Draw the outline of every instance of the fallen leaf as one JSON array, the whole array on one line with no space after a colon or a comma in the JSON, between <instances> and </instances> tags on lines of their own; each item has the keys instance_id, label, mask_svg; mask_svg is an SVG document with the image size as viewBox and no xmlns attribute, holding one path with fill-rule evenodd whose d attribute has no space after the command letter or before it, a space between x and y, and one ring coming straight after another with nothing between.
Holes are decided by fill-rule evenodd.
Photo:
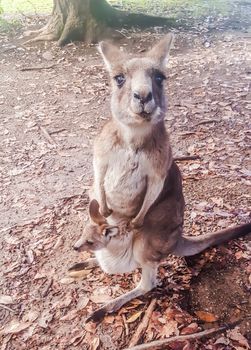
<instances>
[{"instance_id":1,"label":"fallen leaf","mask_svg":"<svg viewBox=\"0 0 251 350\"><path fill-rule=\"evenodd\" d=\"M98 304L100 303L104 303L109 301L112 300L112 297L108 295L104 294L99 294L95 295L92 295L90 298L91 301Z\"/></svg>"},{"instance_id":2,"label":"fallen leaf","mask_svg":"<svg viewBox=\"0 0 251 350\"><path fill-rule=\"evenodd\" d=\"M62 284L66 284L67 285L73 283L75 280L73 278L69 277L64 277L66 278L62 278L59 282Z\"/></svg>"},{"instance_id":3,"label":"fallen leaf","mask_svg":"<svg viewBox=\"0 0 251 350\"><path fill-rule=\"evenodd\" d=\"M83 270L75 271L68 271L68 275L72 278L80 278L90 275L90 274L92 270L88 270L84 269Z\"/></svg>"},{"instance_id":4,"label":"fallen leaf","mask_svg":"<svg viewBox=\"0 0 251 350\"><path fill-rule=\"evenodd\" d=\"M143 312L143 310L142 310L138 312L137 312L131 316L125 321L128 323L132 323L136 321L141 315Z\"/></svg>"},{"instance_id":5,"label":"fallen leaf","mask_svg":"<svg viewBox=\"0 0 251 350\"><path fill-rule=\"evenodd\" d=\"M9 334L13 334L18 333L26 329L30 326L30 322L20 322L16 320L13 320L2 329L0 331L0 335Z\"/></svg>"},{"instance_id":6,"label":"fallen leaf","mask_svg":"<svg viewBox=\"0 0 251 350\"><path fill-rule=\"evenodd\" d=\"M210 312L202 311L195 311L195 313L198 317L201 320L205 322L211 322L209 323L217 321L217 317L211 313Z\"/></svg>"},{"instance_id":7,"label":"fallen leaf","mask_svg":"<svg viewBox=\"0 0 251 350\"><path fill-rule=\"evenodd\" d=\"M80 310L86 307L90 299L87 297L81 297L78 302L76 308L78 309L76 310Z\"/></svg>"},{"instance_id":8,"label":"fallen leaf","mask_svg":"<svg viewBox=\"0 0 251 350\"><path fill-rule=\"evenodd\" d=\"M214 344L218 344L229 345L230 342L228 338L222 337L221 337L217 339Z\"/></svg>"},{"instance_id":9,"label":"fallen leaf","mask_svg":"<svg viewBox=\"0 0 251 350\"><path fill-rule=\"evenodd\" d=\"M192 323L186 327L183 328L180 333L182 335L190 334L194 333L198 331L198 324L194 322L195 323Z\"/></svg>"},{"instance_id":10,"label":"fallen leaf","mask_svg":"<svg viewBox=\"0 0 251 350\"><path fill-rule=\"evenodd\" d=\"M236 328L235 328L227 333L229 338L234 341L235 341L240 345L246 347L246 349L250 349L249 346L247 339L241 334L237 326Z\"/></svg>"},{"instance_id":11,"label":"fallen leaf","mask_svg":"<svg viewBox=\"0 0 251 350\"><path fill-rule=\"evenodd\" d=\"M94 338L91 345L91 349L93 350L97 350L100 344L100 342L99 338Z\"/></svg>"},{"instance_id":12,"label":"fallen leaf","mask_svg":"<svg viewBox=\"0 0 251 350\"><path fill-rule=\"evenodd\" d=\"M51 322L53 318L53 314L50 313L49 310L44 310L41 315L39 319L38 320L38 325L43 328L47 328L49 323Z\"/></svg>"},{"instance_id":13,"label":"fallen leaf","mask_svg":"<svg viewBox=\"0 0 251 350\"><path fill-rule=\"evenodd\" d=\"M0 295L0 304L8 305L9 304L13 304L13 302L14 302L12 297L7 295Z\"/></svg>"},{"instance_id":14,"label":"fallen leaf","mask_svg":"<svg viewBox=\"0 0 251 350\"><path fill-rule=\"evenodd\" d=\"M179 335L178 324L175 320L171 320L165 325L164 325L160 333L160 335L166 337L170 337L172 335Z\"/></svg>"}]
</instances>

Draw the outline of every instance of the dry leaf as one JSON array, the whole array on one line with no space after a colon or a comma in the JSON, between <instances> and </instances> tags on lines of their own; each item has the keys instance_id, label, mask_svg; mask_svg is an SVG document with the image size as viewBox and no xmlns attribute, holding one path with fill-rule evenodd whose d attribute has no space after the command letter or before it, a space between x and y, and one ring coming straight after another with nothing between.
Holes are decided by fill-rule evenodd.
<instances>
[{"instance_id":1,"label":"dry leaf","mask_svg":"<svg viewBox=\"0 0 251 350\"><path fill-rule=\"evenodd\" d=\"M209 322L209 323L217 321L217 317L211 313L210 312L202 311L195 311L195 313L198 317L201 320L205 322Z\"/></svg>"},{"instance_id":2,"label":"dry leaf","mask_svg":"<svg viewBox=\"0 0 251 350\"><path fill-rule=\"evenodd\" d=\"M14 302L12 297L7 295L0 295L0 304L8 305L9 304L13 304L13 302Z\"/></svg>"},{"instance_id":3,"label":"dry leaf","mask_svg":"<svg viewBox=\"0 0 251 350\"><path fill-rule=\"evenodd\" d=\"M76 309L69 311L68 313L60 318L61 321L69 321L75 318L76 318L78 310L74 310Z\"/></svg>"},{"instance_id":4,"label":"dry leaf","mask_svg":"<svg viewBox=\"0 0 251 350\"><path fill-rule=\"evenodd\" d=\"M178 323L174 320L170 320L166 325L164 325L160 333L160 335L166 337L170 337L172 335L178 335L179 333L178 327Z\"/></svg>"},{"instance_id":5,"label":"dry leaf","mask_svg":"<svg viewBox=\"0 0 251 350\"><path fill-rule=\"evenodd\" d=\"M49 310L44 310L41 315L37 322L39 326L43 328L47 328L49 323L51 322L53 318L53 314L50 313Z\"/></svg>"},{"instance_id":6,"label":"dry leaf","mask_svg":"<svg viewBox=\"0 0 251 350\"><path fill-rule=\"evenodd\" d=\"M30 322L20 322L16 320L13 320L2 329L0 331L0 335L13 334L18 333L26 329L30 326Z\"/></svg>"},{"instance_id":7,"label":"dry leaf","mask_svg":"<svg viewBox=\"0 0 251 350\"><path fill-rule=\"evenodd\" d=\"M104 294L99 294L95 295L92 295L90 298L91 301L98 304L100 303L104 303L109 301L112 300L112 297L108 295Z\"/></svg>"},{"instance_id":8,"label":"dry leaf","mask_svg":"<svg viewBox=\"0 0 251 350\"><path fill-rule=\"evenodd\" d=\"M237 327L232 330L228 332L228 336L231 340L235 341L240 345L246 347L246 349L250 349L249 346L247 339L241 334L238 328L239 327Z\"/></svg>"},{"instance_id":9,"label":"dry leaf","mask_svg":"<svg viewBox=\"0 0 251 350\"><path fill-rule=\"evenodd\" d=\"M94 338L91 345L91 350L97 350L100 344L100 342L99 338Z\"/></svg>"},{"instance_id":10,"label":"dry leaf","mask_svg":"<svg viewBox=\"0 0 251 350\"><path fill-rule=\"evenodd\" d=\"M125 321L128 323L132 323L136 321L141 315L143 312L143 310L142 310L138 312L137 312L131 316Z\"/></svg>"},{"instance_id":11,"label":"dry leaf","mask_svg":"<svg viewBox=\"0 0 251 350\"><path fill-rule=\"evenodd\" d=\"M194 322L195 323L192 323L186 327L183 328L180 333L182 335L190 334L194 333L198 331L198 324Z\"/></svg>"},{"instance_id":12,"label":"dry leaf","mask_svg":"<svg viewBox=\"0 0 251 350\"><path fill-rule=\"evenodd\" d=\"M91 273L92 270L88 270L84 269L83 270L73 271L68 271L68 275L72 278L81 278L87 276Z\"/></svg>"},{"instance_id":13,"label":"dry leaf","mask_svg":"<svg viewBox=\"0 0 251 350\"><path fill-rule=\"evenodd\" d=\"M90 299L87 297L82 297L78 300L77 307L76 305L77 310L80 310L86 307Z\"/></svg>"},{"instance_id":14,"label":"dry leaf","mask_svg":"<svg viewBox=\"0 0 251 350\"><path fill-rule=\"evenodd\" d=\"M73 283L75 280L73 278L69 277L64 277L66 278L62 278L59 282L62 284L66 284L67 285Z\"/></svg>"}]
</instances>

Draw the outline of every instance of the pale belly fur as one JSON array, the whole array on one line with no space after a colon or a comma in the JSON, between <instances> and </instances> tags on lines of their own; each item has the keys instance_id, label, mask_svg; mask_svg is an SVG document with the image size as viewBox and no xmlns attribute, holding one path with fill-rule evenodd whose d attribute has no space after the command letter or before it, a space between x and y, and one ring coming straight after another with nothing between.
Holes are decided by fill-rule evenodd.
<instances>
[{"instance_id":1,"label":"pale belly fur","mask_svg":"<svg viewBox=\"0 0 251 350\"><path fill-rule=\"evenodd\" d=\"M146 188L146 180L147 170L146 161L144 155L138 154L131 150L118 150L111 159L109 165L105 178L104 185L108 207L118 214L128 217L136 216L143 202Z\"/></svg>"},{"instance_id":2,"label":"pale belly fur","mask_svg":"<svg viewBox=\"0 0 251 350\"><path fill-rule=\"evenodd\" d=\"M117 237L112 239L107 248L102 249L95 252L95 255L98 261L100 266L104 272L111 274L118 274L130 272L134 270L140 266L135 259L133 252L133 246L132 242L133 236L133 232L125 235Z\"/></svg>"}]
</instances>

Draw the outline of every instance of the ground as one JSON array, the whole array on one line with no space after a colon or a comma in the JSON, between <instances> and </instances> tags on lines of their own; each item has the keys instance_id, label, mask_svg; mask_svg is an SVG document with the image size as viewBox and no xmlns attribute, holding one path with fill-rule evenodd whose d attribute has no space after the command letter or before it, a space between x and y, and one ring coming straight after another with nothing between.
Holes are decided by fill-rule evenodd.
<instances>
[{"instance_id":1,"label":"ground","mask_svg":"<svg viewBox=\"0 0 251 350\"><path fill-rule=\"evenodd\" d=\"M67 269L73 264L86 258L87 254L78 255L71 246L79 237L86 218L87 193L92 181L92 140L109 117L109 81L96 47L73 44L61 49L51 42L25 46L22 30L11 35L4 33L0 37L0 106L1 122L0 126L1 226L0 231L1 263L0 326L1 350L40 349L124 349L128 346L151 300L156 298L156 305L141 343L174 335L193 333L208 328L243 320L237 327L224 333L198 341L175 342L165 349L247 349L251 340L250 327L250 258L247 239L241 239L219 248L210 249L199 257L188 261L172 257L162 264L159 273L162 284L156 290L126 306L119 313L106 317L101 324L85 324L86 317L99 304L132 288L140 273L117 276L106 275L99 269L87 271L83 279L75 280L67 277ZM176 40L170 58L166 90L169 108L166 121L175 156L196 155L200 159L178 163L182 169L186 209L185 229L187 234L195 235L250 221L250 146L250 68L248 64L251 9L250 3L242 1L234 4L242 16L230 18L209 17L197 22L193 29L175 30ZM158 28L151 31L124 31L125 39L119 42L130 50L142 51L162 36L162 30ZM33 22L27 18L26 27L33 26Z\"/></svg>"}]
</instances>

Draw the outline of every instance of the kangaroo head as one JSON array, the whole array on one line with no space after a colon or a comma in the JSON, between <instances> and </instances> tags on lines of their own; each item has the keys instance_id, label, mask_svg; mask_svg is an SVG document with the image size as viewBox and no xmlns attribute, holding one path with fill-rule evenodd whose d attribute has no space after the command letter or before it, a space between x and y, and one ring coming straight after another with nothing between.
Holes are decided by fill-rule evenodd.
<instances>
[{"instance_id":1,"label":"kangaroo head","mask_svg":"<svg viewBox=\"0 0 251 350\"><path fill-rule=\"evenodd\" d=\"M151 49L143 55L132 58L115 46L107 42L101 42L99 48L110 76L112 85L112 97L111 104L113 116L122 123L131 126L141 125L145 123L155 124L164 119L165 107L165 101L163 87L163 83L165 79L165 67L167 59L173 39L173 34L168 34L158 43Z\"/></svg>"},{"instance_id":2,"label":"kangaroo head","mask_svg":"<svg viewBox=\"0 0 251 350\"><path fill-rule=\"evenodd\" d=\"M112 226L108 224L106 219L100 214L99 209L99 204L94 198L89 205L89 214L91 221L85 226L84 231L80 239L74 244L73 248L79 252L84 251L93 251L101 249L106 247L110 241L112 237L113 237L119 234L119 228L116 226Z\"/></svg>"}]
</instances>

